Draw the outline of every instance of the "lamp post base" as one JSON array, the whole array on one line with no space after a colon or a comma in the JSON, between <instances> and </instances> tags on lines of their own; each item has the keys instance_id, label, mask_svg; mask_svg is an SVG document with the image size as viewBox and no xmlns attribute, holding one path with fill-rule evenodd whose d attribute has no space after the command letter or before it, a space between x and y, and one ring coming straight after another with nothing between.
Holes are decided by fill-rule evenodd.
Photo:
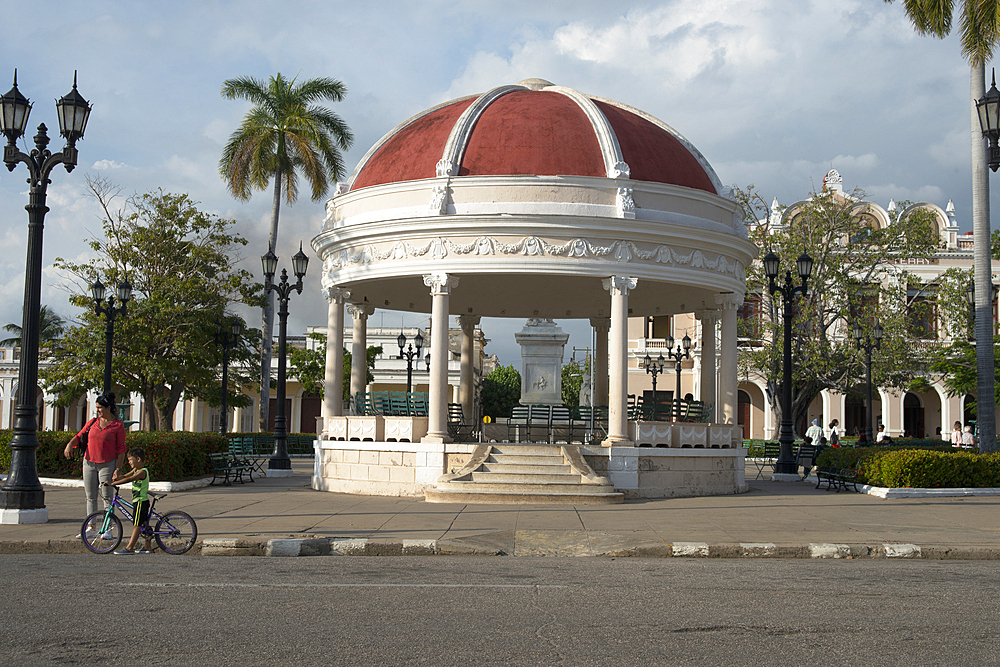
<instances>
[{"instance_id":1,"label":"lamp post base","mask_svg":"<svg viewBox=\"0 0 1000 667\"><path fill-rule=\"evenodd\" d=\"M0 524L10 525L17 524L36 524L47 523L48 519L48 509L44 507L35 509L0 509Z\"/></svg>"},{"instance_id":2,"label":"lamp post base","mask_svg":"<svg viewBox=\"0 0 1000 667\"><path fill-rule=\"evenodd\" d=\"M782 473L774 472L771 477L771 481L780 482L795 482L802 481L802 477L796 473Z\"/></svg>"},{"instance_id":3,"label":"lamp post base","mask_svg":"<svg viewBox=\"0 0 1000 667\"><path fill-rule=\"evenodd\" d=\"M293 471L290 469L280 469L268 468L266 472L266 477L268 478L289 477L293 476Z\"/></svg>"}]
</instances>

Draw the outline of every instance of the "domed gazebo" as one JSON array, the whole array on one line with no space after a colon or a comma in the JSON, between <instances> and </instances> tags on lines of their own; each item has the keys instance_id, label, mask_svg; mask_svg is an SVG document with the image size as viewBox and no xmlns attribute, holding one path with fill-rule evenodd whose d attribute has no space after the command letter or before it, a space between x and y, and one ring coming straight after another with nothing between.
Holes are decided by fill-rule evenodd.
<instances>
[{"instance_id":1,"label":"domed gazebo","mask_svg":"<svg viewBox=\"0 0 1000 667\"><path fill-rule=\"evenodd\" d=\"M449 315L458 315L467 335L481 316L556 319L590 318L599 333L597 367L609 369L607 385L595 384L597 403L606 394L610 417L605 446L632 446L627 423L627 317L722 311L718 422L736 422L736 308L743 302L745 267L756 256L737 206L701 153L670 126L635 108L535 79L437 105L398 125L367 152L350 179L327 204L327 218L311 245L324 262L323 287L330 303L328 352L343 346L343 303L354 318L355 344L364 344L364 323L376 308L431 313L430 410L424 444L450 443L447 427L447 336ZM325 415L341 415L339 353L329 355ZM463 366L462 397L471 396L471 373ZM363 369L352 374L352 393L363 389ZM601 333L610 343L602 356Z\"/></svg>"}]
</instances>

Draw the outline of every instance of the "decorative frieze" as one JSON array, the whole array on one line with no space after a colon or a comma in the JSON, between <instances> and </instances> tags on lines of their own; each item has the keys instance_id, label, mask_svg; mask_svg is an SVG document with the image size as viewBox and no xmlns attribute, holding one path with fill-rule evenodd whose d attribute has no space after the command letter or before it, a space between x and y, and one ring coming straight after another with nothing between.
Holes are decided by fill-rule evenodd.
<instances>
[{"instance_id":1,"label":"decorative frieze","mask_svg":"<svg viewBox=\"0 0 1000 667\"><path fill-rule=\"evenodd\" d=\"M576 238L560 243L547 241L537 236L526 236L513 243L507 243L495 237L485 235L466 241L437 236L418 246L402 239L386 246L366 245L359 248L346 248L326 259L324 265L325 277L340 268L357 265L422 258L441 260L453 254L459 256L535 256L544 257L603 259L618 263L646 262L713 271L726 275L741 277L746 273L743 264L721 254L708 253L698 249L672 247L664 244L643 247L626 239L605 243L583 238Z\"/></svg>"}]
</instances>

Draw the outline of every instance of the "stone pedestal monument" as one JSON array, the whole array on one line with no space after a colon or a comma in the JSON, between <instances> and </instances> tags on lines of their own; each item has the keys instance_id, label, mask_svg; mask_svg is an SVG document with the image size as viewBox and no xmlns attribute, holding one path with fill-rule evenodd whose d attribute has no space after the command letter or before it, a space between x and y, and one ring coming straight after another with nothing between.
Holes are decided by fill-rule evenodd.
<instances>
[{"instance_id":1,"label":"stone pedestal monument","mask_svg":"<svg viewBox=\"0 0 1000 667\"><path fill-rule=\"evenodd\" d=\"M522 371L521 404L562 405L561 384L561 375L564 347L570 337L551 319L532 318L527 320L524 328L514 336L522 351Z\"/></svg>"}]
</instances>

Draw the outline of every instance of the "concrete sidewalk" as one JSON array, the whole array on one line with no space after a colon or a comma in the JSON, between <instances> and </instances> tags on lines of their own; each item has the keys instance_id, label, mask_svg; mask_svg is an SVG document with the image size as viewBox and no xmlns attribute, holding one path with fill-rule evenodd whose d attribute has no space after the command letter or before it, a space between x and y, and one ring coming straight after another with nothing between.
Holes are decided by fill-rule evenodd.
<instances>
[{"instance_id":1,"label":"concrete sidewalk","mask_svg":"<svg viewBox=\"0 0 1000 667\"><path fill-rule=\"evenodd\" d=\"M169 494L159 502L158 510L185 510L197 520L200 543L190 552L205 555L352 555L441 554L586 556L875 558L890 557L969 559L1000 559L1000 496L886 500L863 494L817 490L808 484L751 480L749 493L729 496L633 501L620 505L457 505L425 503L422 499L357 496L313 491L310 487L312 460L293 460L294 475L228 487L213 486ZM0 553L87 553L78 538L85 508L82 488L46 487L47 524L0 525Z\"/></svg>"}]
</instances>

